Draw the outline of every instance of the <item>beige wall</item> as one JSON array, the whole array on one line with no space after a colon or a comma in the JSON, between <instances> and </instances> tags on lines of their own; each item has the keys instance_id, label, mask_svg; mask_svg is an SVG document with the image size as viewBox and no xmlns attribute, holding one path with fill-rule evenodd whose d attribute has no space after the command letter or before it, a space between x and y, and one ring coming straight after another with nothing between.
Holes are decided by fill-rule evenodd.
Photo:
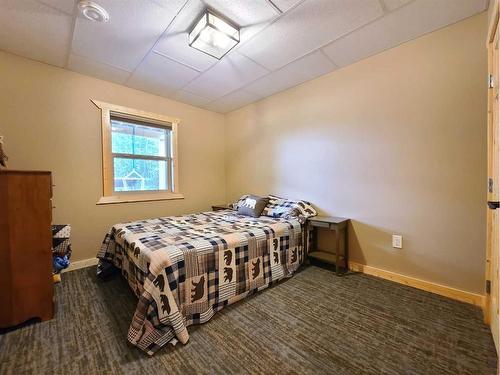
<instances>
[{"instance_id":1,"label":"beige wall","mask_svg":"<svg viewBox=\"0 0 500 375\"><path fill-rule=\"evenodd\" d=\"M351 218L352 226L349 231L352 260L388 270L473 292L483 292L485 252L486 126L486 87L487 65L485 46L487 15L484 13L438 31L233 112L226 116L226 157L227 199L232 200L244 193L274 194L311 200L323 213ZM391 233L403 234L405 247L400 251L391 247Z\"/></svg>"},{"instance_id":2,"label":"beige wall","mask_svg":"<svg viewBox=\"0 0 500 375\"><path fill-rule=\"evenodd\" d=\"M0 134L4 134L11 168L52 170L54 175L54 221L73 225L74 260L94 257L105 233L114 222L208 210L210 204L230 201L247 192L262 194L271 193L310 200L324 213L352 218L350 245L353 260L373 266L474 292L483 292L485 228L486 123L486 55L484 47L487 17L484 13L266 99L225 116L131 89L0 52ZM99 111L90 102L90 98L181 118L179 134L180 181L185 200L96 206L102 191ZM397 250L391 247L391 233L404 235L404 249Z\"/></svg>"},{"instance_id":3,"label":"beige wall","mask_svg":"<svg viewBox=\"0 0 500 375\"><path fill-rule=\"evenodd\" d=\"M105 233L113 223L142 218L164 216L207 210L210 204L225 202L224 143L224 116L146 93L0 52L0 134L4 134L6 152L10 158L9 168L52 170L55 185L54 192L54 223L71 223L74 260L95 257ZM178 138L180 167L180 187L185 196L185 200L95 206L102 193L101 161L100 112L89 100L94 99L180 118L179 134Z\"/></svg>"}]
</instances>

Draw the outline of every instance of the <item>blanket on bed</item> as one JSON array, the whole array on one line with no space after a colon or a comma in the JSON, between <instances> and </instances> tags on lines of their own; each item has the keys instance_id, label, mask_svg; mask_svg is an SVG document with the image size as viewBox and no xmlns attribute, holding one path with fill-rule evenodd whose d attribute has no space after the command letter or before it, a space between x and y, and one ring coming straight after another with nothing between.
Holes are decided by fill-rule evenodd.
<instances>
[{"instance_id":1,"label":"blanket on bed","mask_svg":"<svg viewBox=\"0 0 500 375\"><path fill-rule=\"evenodd\" d=\"M139 299L127 338L130 342L151 355L169 342L187 342L189 338L187 326L206 322L219 310L283 278L291 276L304 260L303 231L298 220L292 219L261 217L257 218L242 216L231 210L225 210L178 217L166 217L114 225L106 236L97 257L111 262L118 267Z\"/></svg>"}]
</instances>

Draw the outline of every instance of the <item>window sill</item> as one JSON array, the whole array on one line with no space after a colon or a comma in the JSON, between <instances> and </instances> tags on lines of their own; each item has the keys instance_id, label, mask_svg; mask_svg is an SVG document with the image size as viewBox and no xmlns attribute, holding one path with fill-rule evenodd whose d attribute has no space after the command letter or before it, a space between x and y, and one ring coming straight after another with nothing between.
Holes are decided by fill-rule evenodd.
<instances>
[{"instance_id":1,"label":"window sill","mask_svg":"<svg viewBox=\"0 0 500 375\"><path fill-rule=\"evenodd\" d=\"M179 193L168 193L154 194L156 193L148 194L143 194L139 193L139 194L124 195L106 196L100 198L96 205L116 204L125 203L145 202L152 201L173 200L184 199L184 195Z\"/></svg>"}]
</instances>

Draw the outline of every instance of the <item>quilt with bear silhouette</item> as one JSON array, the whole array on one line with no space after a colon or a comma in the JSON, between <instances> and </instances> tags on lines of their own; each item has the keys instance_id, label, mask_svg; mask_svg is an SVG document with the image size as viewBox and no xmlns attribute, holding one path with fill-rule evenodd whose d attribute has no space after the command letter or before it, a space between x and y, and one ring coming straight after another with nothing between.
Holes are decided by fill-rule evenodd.
<instances>
[{"instance_id":1,"label":"quilt with bear silhouette","mask_svg":"<svg viewBox=\"0 0 500 375\"><path fill-rule=\"evenodd\" d=\"M303 228L297 219L241 216L231 209L176 217L165 217L114 225L105 238L97 257L111 262L118 267L139 299L138 305L129 329L128 340L151 356L167 343L187 342L189 338L187 329L189 325L207 322L218 310L295 273L304 258Z\"/></svg>"}]
</instances>

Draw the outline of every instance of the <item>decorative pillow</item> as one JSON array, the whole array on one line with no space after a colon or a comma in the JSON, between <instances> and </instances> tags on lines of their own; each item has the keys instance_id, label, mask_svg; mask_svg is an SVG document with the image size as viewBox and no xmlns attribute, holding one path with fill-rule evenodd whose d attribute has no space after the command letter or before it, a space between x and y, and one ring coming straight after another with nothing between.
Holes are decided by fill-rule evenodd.
<instances>
[{"instance_id":1,"label":"decorative pillow","mask_svg":"<svg viewBox=\"0 0 500 375\"><path fill-rule=\"evenodd\" d=\"M269 195L269 202L263 211L262 215L273 217L292 218L298 218L299 222L304 223L307 218L318 215L316 211L309 202L300 200L291 200L284 198L276 197L278 196Z\"/></svg>"},{"instance_id":2,"label":"decorative pillow","mask_svg":"<svg viewBox=\"0 0 500 375\"><path fill-rule=\"evenodd\" d=\"M247 195L243 201L242 201L241 197L238 203L238 209L237 207L238 214L255 217L259 217L264 209L267 205L269 200L267 197L261 197L254 195Z\"/></svg>"},{"instance_id":3,"label":"decorative pillow","mask_svg":"<svg viewBox=\"0 0 500 375\"><path fill-rule=\"evenodd\" d=\"M232 208L234 210L238 210L239 206L241 206L249 195L247 194L245 195L244 195L237 201L233 203L229 204L229 208Z\"/></svg>"}]
</instances>

